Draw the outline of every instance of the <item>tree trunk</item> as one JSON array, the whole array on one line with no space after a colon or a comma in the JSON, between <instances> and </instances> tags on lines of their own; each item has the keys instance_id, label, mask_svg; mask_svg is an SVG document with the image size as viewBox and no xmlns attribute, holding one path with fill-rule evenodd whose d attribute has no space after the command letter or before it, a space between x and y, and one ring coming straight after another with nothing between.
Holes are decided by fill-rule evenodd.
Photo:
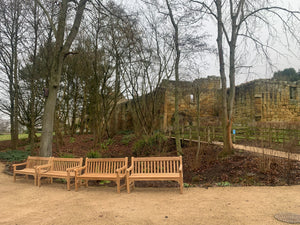
<instances>
[{"instance_id":1,"label":"tree trunk","mask_svg":"<svg viewBox=\"0 0 300 225\"><path fill-rule=\"evenodd\" d=\"M200 134L200 93L198 85L195 90L196 91L195 96L196 94L195 98L197 106L197 129L196 127L197 131L197 137L198 141L197 146L196 161L199 161L199 156L201 152Z\"/></svg>"},{"instance_id":2,"label":"tree trunk","mask_svg":"<svg viewBox=\"0 0 300 225\"><path fill-rule=\"evenodd\" d=\"M49 95L47 98L44 111L42 126L43 127L42 131L41 142L40 151L40 155L45 157L50 156L52 156L52 149L53 133L54 117L56 102L58 87L54 85L53 86L53 81L51 82L50 80L49 91Z\"/></svg>"},{"instance_id":3,"label":"tree trunk","mask_svg":"<svg viewBox=\"0 0 300 225\"><path fill-rule=\"evenodd\" d=\"M179 114L179 80L179 64L180 58L179 39L178 24L175 22L171 8L168 0L166 0L166 3L168 8L170 19L174 29L174 43L176 56L175 61L175 111L174 115L175 119L175 132L176 146L177 154L179 155L183 155L182 151L180 139L180 133Z\"/></svg>"},{"instance_id":4,"label":"tree trunk","mask_svg":"<svg viewBox=\"0 0 300 225\"><path fill-rule=\"evenodd\" d=\"M83 134L84 132L84 130L86 126L86 121L85 117L86 113L87 97L87 90L86 86L88 85L84 85L84 92L83 97L84 95L83 100L83 102L82 109L80 117L80 134Z\"/></svg>"},{"instance_id":5,"label":"tree trunk","mask_svg":"<svg viewBox=\"0 0 300 225\"><path fill-rule=\"evenodd\" d=\"M222 11L222 4L221 0L216 0L215 3L216 3L218 19L218 26L217 24L218 30L217 42L218 48L219 62L220 68L220 72L222 88L222 116L223 138L224 145L223 146L223 151L219 154L222 155L227 155L232 153L231 129L231 122L232 124L231 118L229 121L228 112L228 105L227 100L228 102L227 89L226 83L225 64L224 60L223 43L223 32Z\"/></svg>"}]
</instances>

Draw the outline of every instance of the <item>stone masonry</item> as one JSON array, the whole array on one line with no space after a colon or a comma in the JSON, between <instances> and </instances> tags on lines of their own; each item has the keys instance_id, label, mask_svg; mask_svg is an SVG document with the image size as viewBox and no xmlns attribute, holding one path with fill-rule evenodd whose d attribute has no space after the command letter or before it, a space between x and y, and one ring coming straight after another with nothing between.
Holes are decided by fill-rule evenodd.
<instances>
[{"instance_id":1,"label":"stone masonry","mask_svg":"<svg viewBox=\"0 0 300 225\"><path fill-rule=\"evenodd\" d=\"M236 87L236 91L234 115L234 123L239 124L246 124L258 121L265 122L287 122L300 121L300 81L294 82L281 81L265 79L261 79L242 84ZM181 126L196 125L197 117L197 100L199 97L200 109L199 113L201 125L214 125L219 124L221 114L220 81L220 77L212 76L205 78L197 79L193 81L180 81L179 90L179 108L180 122ZM155 105L155 118L151 118L151 123L158 129L166 131L172 129L174 121L175 103L174 89L175 85L175 81L164 80L161 84L158 91L161 96L159 102L155 103L148 102L147 105ZM117 130L124 129L134 129L136 119L132 112L130 105L132 100L129 100L118 105L114 119L114 122L117 123ZM145 100L150 101L151 92ZM144 114L147 115L147 110Z\"/></svg>"}]
</instances>

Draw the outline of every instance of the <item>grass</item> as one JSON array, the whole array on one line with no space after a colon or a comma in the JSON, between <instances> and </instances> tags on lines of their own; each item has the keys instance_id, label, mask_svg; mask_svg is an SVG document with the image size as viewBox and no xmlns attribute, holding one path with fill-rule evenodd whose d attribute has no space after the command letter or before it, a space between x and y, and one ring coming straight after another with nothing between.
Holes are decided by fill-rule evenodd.
<instances>
[{"instance_id":1,"label":"grass","mask_svg":"<svg viewBox=\"0 0 300 225\"><path fill-rule=\"evenodd\" d=\"M11 140L11 135L9 134L3 134L1 135L0 136L0 141L4 141ZM28 134L19 134L19 139L24 139L28 138ZM41 133L36 133L36 134L39 138L41 135Z\"/></svg>"}]
</instances>

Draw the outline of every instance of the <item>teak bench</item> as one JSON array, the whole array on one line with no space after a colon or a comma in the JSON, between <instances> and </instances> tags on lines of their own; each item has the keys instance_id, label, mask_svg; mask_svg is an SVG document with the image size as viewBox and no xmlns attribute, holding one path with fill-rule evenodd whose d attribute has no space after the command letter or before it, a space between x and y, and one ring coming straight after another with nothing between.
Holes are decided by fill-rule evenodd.
<instances>
[{"instance_id":1,"label":"teak bench","mask_svg":"<svg viewBox=\"0 0 300 225\"><path fill-rule=\"evenodd\" d=\"M117 192L120 193L121 187L126 187L126 171L128 163L128 158L126 157L124 158L96 158L90 159L86 157L85 166L75 170L75 191L77 191L81 184L83 179L87 188L88 186L88 180L108 180L115 181L117 185ZM119 181L124 178L125 184L121 186Z\"/></svg>"},{"instance_id":2,"label":"teak bench","mask_svg":"<svg viewBox=\"0 0 300 225\"><path fill-rule=\"evenodd\" d=\"M51 157L42 157L28 156L26 162L17 164L13 164L13 175L14 183L16 180L16 176L17 174L21 174L25 175L26 179L28 179L28 175L32 175L34 178L34 185L37 185L37 174L36 167L39 166L46 164L48 164L51 159ZM22 169L18 169L16 168L20 166L26 167Z\"/></svg>"},{"instance_id":3,"label":"teak bench","mask_svg":"<svg viewBox=\"0 0 300 225\"><path fill-rule=\"evenodd\" d=\"M80 167L82 166L83 158L60 158L52 157L49 163L49 164L44 165L42 166L38 166L37 169L38 178L37 178L39 188L41 185L41 179L42 177L46 177L51 178L51 183L53 182L53 178L61 178L66 179L67 183L67 190L70 190L70 179L75 177L75 169Z\"/></svg>"},{"instance_id":4,"label":"teak bench","mask_svg":"<svg viewBox=\"0 0 300 225\"><path fill-rule=\"evenodd\" d=\"M177 181L180 186L180 193L183 194L183 179L182 160L182 156L177 157L147 157L139 158L131 157L131 166L127 170L127 192L130 193L130 186L134 187L134 181L162 181L166 180Z\"/></svg>"}]
</instances>

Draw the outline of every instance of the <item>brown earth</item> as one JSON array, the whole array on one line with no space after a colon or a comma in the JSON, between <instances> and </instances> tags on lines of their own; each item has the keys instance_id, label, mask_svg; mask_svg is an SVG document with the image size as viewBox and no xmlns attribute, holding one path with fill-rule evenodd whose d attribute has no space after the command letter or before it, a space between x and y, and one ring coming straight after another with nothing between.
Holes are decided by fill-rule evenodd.
<instances>
[{"instance_id":1,"label":"brown earth","mask_svg":"<svg viewBox=\"0 0 300 225\"><path fill-rule=\"evenodd\" d=\"M191 188L184 188L184 193L180 194L178 188L135 188L132 193L128 194L123 190L119 195L114 187L101 187L91 186L87 189L82 186L77 193L73 189L67 192L65 183L44 184L39 188L33 185L33 180L18 179L14 184L12 177L0 172L0 179L0 224L7 225L16 224L29 225L72 224L131 225L135 224L142 225L160 224L181 225L218 225L222 224L239 225L275 225L286 224L275 219L274 215L279 213L288 212L300 214L300 186L262 187L215 187L206 189L197 187ZM4 165L0 162L0 171L4 170Z\"/></svg>"},{"instance_id":2,"label":"brown earth","mask_svg":"<svg viewBox=\"0 0 300 225\"><path fill-rule=\"evenodd\" d=\"M197 150L196 146L191 146L186 143L183 149L184 182L191 186L209 187L214 186L275 186L296 184L300 184L300 167L299 162L273 157L269 157L236 150L234 155L226 158L218 159L218 153L222 150L219 146L207 144L202 144L202 151L198 160L195 160ZM92 151L99 151L100 147L99 144L94 147L93 139L93 135L76 135L72 137L66 135L63 140L64 144L59 146L54 140L53 147L53 156L63 156L86 157L88 152ZM102 143L101 157L129 157L134 156L133 145L137 138L132 138L128 141L124 142L124 135L118 135L108 141L103 141L103 143L110 143L106 145ZM162 147L162 151L153 150L150 155L167 155L169 156L176 155L174 140L168 140ZM162 187L177 186L177 183L167 182L137 182L137 186L149 187ZM0 142L0 151L9 148L10 141ZM37 155L39 154L38 150L39 144L36 142L36 147L32 154ZM24 139L20 149L26 149Z\"/></svg>"}]
</instances>

